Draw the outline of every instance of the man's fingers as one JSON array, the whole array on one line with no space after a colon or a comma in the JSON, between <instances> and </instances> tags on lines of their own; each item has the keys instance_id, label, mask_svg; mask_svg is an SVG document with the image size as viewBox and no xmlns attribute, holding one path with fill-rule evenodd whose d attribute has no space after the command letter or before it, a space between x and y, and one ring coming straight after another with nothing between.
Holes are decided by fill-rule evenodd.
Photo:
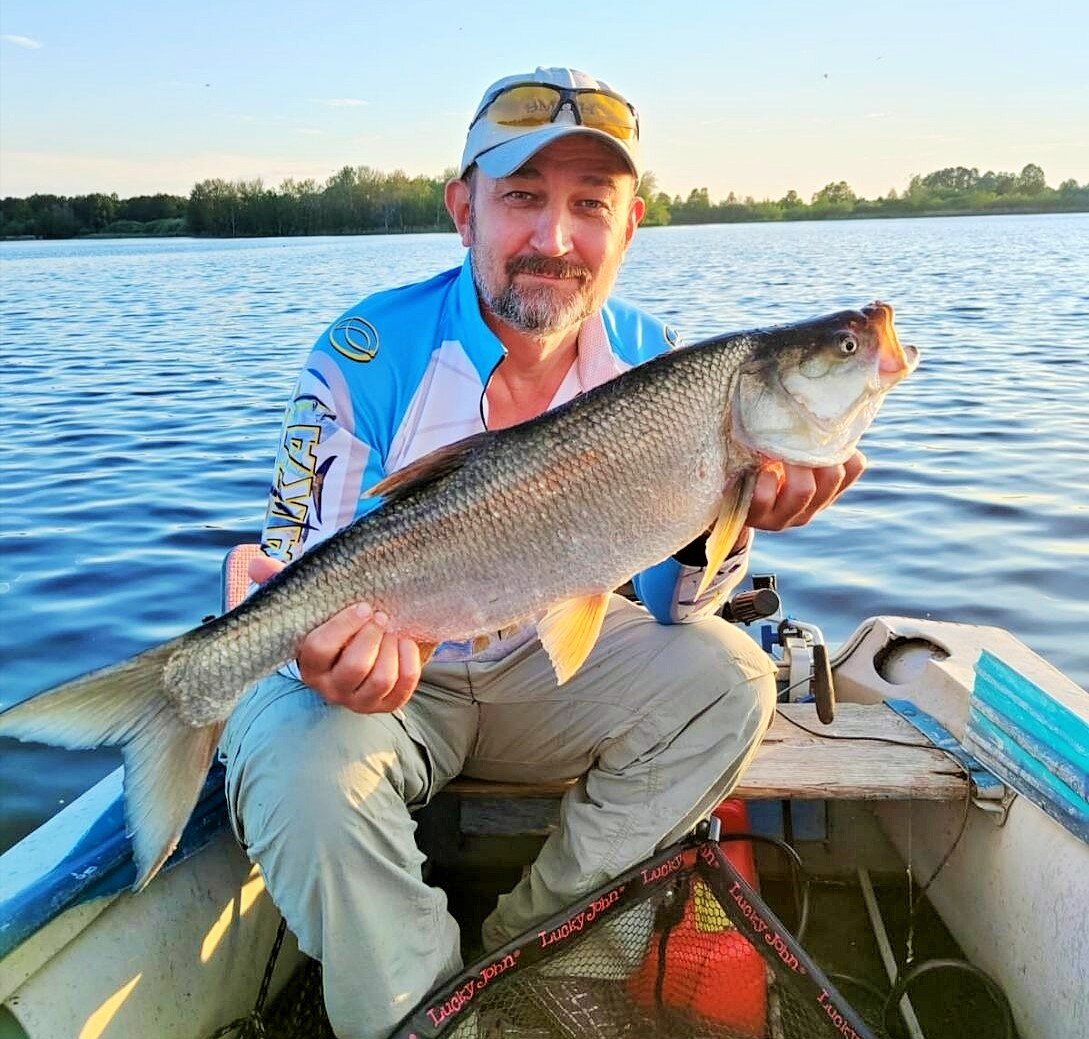
<instances>
[{"instance_id":1,"label":"man's fingers","mask_svg":"<svg viewBox=\"0 0 1089 1039\"><path fill-rule=\"evenodd\" d=\"M766 468L761 468L757 476L746 522L748 526L760 526L763 518L773 506L778 493L779 481L778 474Z\"/></svg>"},{"instance_id":2,"label":"man's fingers","mask_svg":"<svg viewBox=\"0 0 1089 1039\"><path fill-rule=\"evenodd\" d=\"M833 500L837 498L861 476L867 467L868 461L865 455L860 451L856 451L844 465L844 478Z\"/></svg>"},{"instance_id":3,"label":"man's fingers","mask_svg":"<svg viewBox=\"0 0 1089 1039\"><path fill-rule=\"evenodd\" d=\"M795 517L804 512L815 493L816 481L812 470L797 466L785 465L781 474L771 469L761 470L758 475L750 508L745 525L765 530L781 530L790 525Z\"/></svg>"},{"instance_id":4,"label":"man's fingers","mask_svg":"<svg viewBox=\"0 0 1089 1039\"><path fill-rule=\"evenodd\" d=\"M813 481L813 492L804 509L795 514L791 521L791 526L804 525L823 508L833 501L842 488L845 478L845 470L843 466L829 466L811 470Z\"/></svg>"},{"instance_id":5,"label":"man's fingers","mask_svg":"<svg viewBox=\"0 0 1089 1039\"><path fill-rule=\"evenodd\" d=\"M247 569L249 579L258 584L263 584L285 567L286 563L261 554L259 554L250 560Z\"/></svg>"},{"instance_id":6,"label":"man's fingers","mask_svg":"<svg viewBox=\"0 0 1089 1039\"><path fill-rule=\"evenodd\" d=\"M818 513L834 501L859 478L866 466L866 457L857 451L842 465L815 468L781 463L774 467L766 467L759 472L746 522L747 526L773 531L806 524Z\"/></svg>"},{"instance_id":7,"label":"man's fingers","mask_svg":"<svg viewBox=\"0 0 1089 1039\"><path fill-rule=\"evenodd\" d=\"M816 481L815 492L806 510L792 519L792 526L803 525L823 509L834 502L860 477L866 466L865 456L857 452L842 465L818 468L812 471Z\"/></svg>"},{"instance_id":8,"label":"man's fingers","mask_svg":"<svg viewBox=\"0 0 1089 1039\"><path fill-rule=\"evenodd\" d=\"M396 710L404 705L415 691L419 683L422 670L419 644L410 639L402 638L397 640L399 665L399 676L393 688L383 701L383 708L387 710Z\"/></svg>"},{"instance_id":9,"label":"man's fingers","mask_svg":"<svg viewBox=\"0 0 1089 1039\"><path fill-rule=\"evenodd\" d=\"M816 471L808 468L789 465L786 468L786 477L776 503L776 517L783 527L795 525L799 518L806 515L818 491L819 485Z\"/></svg>"},{"instance_id":10,"label":"man's fingers","mask_svg":"<svg viewBox=\"0 0 1089 1039\"><path fill-rule=\"evenodd\" d=\"M399 672L398 638L386 633L376 625L371 625L371 632L379 633L373 662L355 689L341 703L357 713L369 713L386 712L393 709L385 704L385 699L397 683Z\"/></svg>"},{"instance_id":11,"label":"man's fingers","mask_svg":"<svg viewBox=\"0 0 1089 1039\"><path fill-rule=\"evenodd\" d=\"M377 663L383 641L386 637L384 615L379 614L382 623L376 623L374 617L350 638L324 680L326 688L335 691L338 702L350 706L365 679L371 674Z\"/></svg>"},{"instance_id":12,"label":"man's fingers","mask_svg":"<svg viewBox=\"0 0 1089 1039\"><path fill-rule=\"evenodd\" d=\"M301 672L306 672L317 675L331 670L354 635L371 621L373 614L368 604L358 604L341 611L309 633L302 642L297 657ZM303 674L304 681L308 681L307 675Z\"/></svg>"}]
</instances>

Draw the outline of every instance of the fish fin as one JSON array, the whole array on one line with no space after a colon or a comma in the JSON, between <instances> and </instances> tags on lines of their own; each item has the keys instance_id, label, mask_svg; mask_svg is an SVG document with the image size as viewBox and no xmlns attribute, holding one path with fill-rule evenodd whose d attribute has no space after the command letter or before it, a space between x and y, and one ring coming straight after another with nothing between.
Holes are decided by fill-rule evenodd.
<instances>
[{"instance_id":1,"label":"fish fin","mask_svg":"<svg viewBox=\"0 0 1089 1039\"><path fill-rule=\"evenodd\" d=\"M717 576L727 556L735 544L744 524L755 486L757 473L753 471L745 474L732 482L723 495L715 522L705 547L707 565L696 594L697 599L702 596Z\"/></svg>"},{"instance_id":2,"label":"fish fin","mask_svg":"<svg viewBox=\"0 0 1089 1039\"><path fill-rule=\"evenodd\" d=\"M470 455L474 453L480 444L493 438L492 431L484 431L439 448L416 460L386 477L368 489L366 493L368 497L381 497L387 500L398 500L416 490L427 486L462 467Z\"/></svg>"},{"instance_id":3,"label":"fish fin","mask_svg":"<svg viewBox=\"0 0 1089 1039\"><path fill-rule=\"evenodd\" d=\"M140 891L157 873L177 845L200 795L224 726L220 723L201 727L191 727L181 720L164 699L144 718L141 731L124 746L126 824L131 834L137 870L134 890Z\"/></svg>"},{"instance_id":4,"label":"fish fin","mask_svg":"<svg viewBox=\"0 0 1089 1039\"><path fill-rule=\"evenodd\" d=\"M542 643L552 662L558 682L561 686L579 670L598 639L610 597L610 593L599 593L565 601L551 609L538 624L538 633Z\"/></svg>"},{"instance_id":5,"label":"fish fin","mask_svg":"<svg viewBox=\"0 0 1089 1039\"><path fill-rule=\"evenodd\" d=\"M125 814L137 869L134 891L144 887L174 850L199 796L224 724L192 727L177 716L163 689L163 668L178 647L177 639L115 666L92 672L25 701L0 715L0 735L75 749L122 744L125 767Z\"/></svg>"},{"instance_id":6,"label":"fish fin","mask_svg":"<svg viewBox=\"0 0 1089 1039\"><path fill-rule=\"evenodd\" d=\"M419 645L419 652L421 667L429 662L431 658L434 654L439 644L437 643L422 642L417 644Z\"/></svg>"},{"instance_id":7,"label":"fish fin","mask_svg":"<svg viewBox=\"0 0 1089 1039\"><path fill-rule=\"evenodd\" d=\"M517 623L501 627L498 632L500 639L506 639L511 637L519 631L523 625Z\"/></svg>"},{"instance_id":8,"label":"fish fin","mask_svg":"<svg viewBox=\"0 0 1089 1039\"><path fill-rule=\"evenodd\" d=\"M480 635L473 639L472 644L472 650L474 654L477 654L484 651L491 643L491 637L487 635Z\"/></svg>"}]
</instances>

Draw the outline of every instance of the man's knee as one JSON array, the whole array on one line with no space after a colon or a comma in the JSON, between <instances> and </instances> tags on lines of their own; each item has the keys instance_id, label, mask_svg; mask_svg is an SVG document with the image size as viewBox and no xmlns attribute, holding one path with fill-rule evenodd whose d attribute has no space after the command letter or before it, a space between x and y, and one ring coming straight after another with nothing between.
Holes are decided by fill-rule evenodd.
<instances>
[{"instance_id":1,"label":"man's knee","mask_svg":"<svg viewBox=\"0 0 1089 1039\"><path fill-rule=\"evenodd\" d=\"M228 799L239 837L247 844L290 828L292 840L324 842L329 835L343 834L362 825L387 826L390 811L423 796L427 770L396 719L389 715L359 715L327 704L300 683L295 689L272 699L250 720L245 732L233 735L228 744Z\"/></svg>"},{"instance_id":2,"label":"man's knee","mask_svg":"<svg viewBox=\"0 0 1089 1039\"><path fill-rule=\"evenodd\" d=\"M719 747L729 751L731 758L761 738L771 720L776 697L775 667L770 657L742 630L716 617L695 623L675 626L672 646L665 666L669 668L669 695L674 699L669 712L689 729L691 736L702 745Z\"/></svg>"},{"instance_id":3,"label":"man's knee","mask_svg":"<svg viewBox=\"0 0 1089 1039\"><path fill-rule=\"evenodd\" d=\"M670 630L673 635L674 643L670 650L670 660L678 675L687 681L705 685L721 693L729 688L751 686L765 692L769 687L774 688L774 665L771 659L745 631L717 617L713 617L699 622L673 626Z\"/></svg>"}]
</instances>

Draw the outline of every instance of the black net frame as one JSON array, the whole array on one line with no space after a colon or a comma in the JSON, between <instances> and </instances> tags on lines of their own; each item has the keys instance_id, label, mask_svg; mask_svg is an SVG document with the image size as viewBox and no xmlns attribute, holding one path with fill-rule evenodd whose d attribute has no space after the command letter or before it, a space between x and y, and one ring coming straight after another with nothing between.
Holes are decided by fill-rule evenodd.
<instances>
[{"instance_id":1,"label":"black net frame","mask_svg":"<svg viewBox=\"0 0 1089 1039\"><path fill-rule=\"evenodd\" d=\"M494 952L476 961L458 976L436 987L399 1024L389 1039L553 1039L682 1037L686 1039L794 1039L878 1039L867 1025L729 859L718 841L707 840L671 846ZM763 961L768 997L758 1032L750 1025L741 1031L687 1014L665 1000L668 943L683 930L682 918L696 888L709 891L728 925ZM654 905L654 925L644 943L645 988L652 987L653 995L632 1001L630 983L605 982L543 974L549 966L612 921L612 927L643 905ZM546 1020L531 1025L509 1026L483 1020L491 1009L516 1003L537 1005ZM733 981L726 970L714 983L729 991ZM593 1004L594 1014L572 1013L577 1002ZM783 1023L788 1016L794 1023L794 1031Z\"/></svg>"}]
</instances>

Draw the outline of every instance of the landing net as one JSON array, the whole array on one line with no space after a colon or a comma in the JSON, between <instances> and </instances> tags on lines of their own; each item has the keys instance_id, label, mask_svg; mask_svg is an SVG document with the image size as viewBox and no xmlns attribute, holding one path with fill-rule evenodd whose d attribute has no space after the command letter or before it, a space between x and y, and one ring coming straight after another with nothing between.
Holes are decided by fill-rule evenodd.
<instances>
[{"instance_id":1,"label":"landing net","mask_svg":"<svg viewBox=\"0 0 1089 1039\"><path fill-rule=\"evenodd\" d=\"M875 1039L875 1035L837 991L713 840L696 845L674 846L598 890L578 904L482 960L433 991L399 1025L390 1039L826 1039Z\"/></svg>"}]
</instances>

